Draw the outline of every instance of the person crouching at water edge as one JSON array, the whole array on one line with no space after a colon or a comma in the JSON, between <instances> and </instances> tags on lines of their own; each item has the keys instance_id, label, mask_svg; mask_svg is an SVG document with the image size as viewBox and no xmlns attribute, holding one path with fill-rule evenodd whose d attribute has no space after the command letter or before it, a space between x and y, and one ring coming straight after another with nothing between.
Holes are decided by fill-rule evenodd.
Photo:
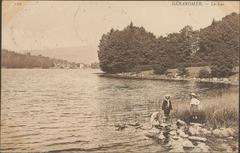
<instances>
[{"instance_id":1,"label":"person crouching at water edge","mask_svg":"<svg viewBox=\"0 0 240 153\"><path fill-rule=\"evenodd\" d=\"M197 98L196 94L195 93L191 93L190 96L191 96L190 105L190 109L191 119L196 121L197 119L198 121L198 115L200 104L200 102Z\"/></svg>"},{"instance_id":2,"label":"person crouching at water edge","mask_svg":"<svg viewBox=\"0 0 240 153\"><path fill-rule=\"evenodd\" d=\"M162 109L164 113L164 118L163 122L169 122L170 112L172 109L172 104L170 99L170 95L165 95L165 97L162 104Z\"/></svg>"}]
</instances>

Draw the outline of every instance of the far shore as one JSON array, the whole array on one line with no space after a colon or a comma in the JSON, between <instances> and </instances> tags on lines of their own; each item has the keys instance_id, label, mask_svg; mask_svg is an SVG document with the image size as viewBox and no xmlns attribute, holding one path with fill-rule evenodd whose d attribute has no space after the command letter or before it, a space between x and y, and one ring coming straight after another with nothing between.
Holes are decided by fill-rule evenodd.
<instances>
[{"instance_id":1,"label":"far shore","mask_svg":"<svg viewBox=\"0 0 240 153\"><path fill-rule=\"evenodd\" d=\"M149 74L144 74L140 72L141 73L133 72L129 72L127 73L117 73L113 74L103 73L98 75L100 76L114 78L129 79L133 79L150 80L158 80L175 81L185 81L202 82L219 83L221 83L226 84L239 86L239 80L235 79L235 80L227 78L196 78L184 77L186 78L180 77L168 77L163 75Z\"/></svg>"}]
</instances>

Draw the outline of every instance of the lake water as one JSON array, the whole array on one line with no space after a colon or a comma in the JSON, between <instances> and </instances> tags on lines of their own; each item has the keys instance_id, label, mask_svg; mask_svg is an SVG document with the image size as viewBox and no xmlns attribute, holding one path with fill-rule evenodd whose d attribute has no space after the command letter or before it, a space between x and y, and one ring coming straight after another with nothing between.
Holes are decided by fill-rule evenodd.
<instances>
[{"instance_id":1,"label":"lake water","mask_svg":"<svg viewBox=\"0 0 240 153\"><path fill-rule=\"evenodd\" d=\"M201 99L220 95L227 92L237 92L237 87L226 85L205 83L183 82L165 81L143 80L131 80L100 77L96 74L100 70L96 70L36 69L2 69L1 96L1 151L16 151L20 152L39 151L59 151L100 152L158 152L163 150L160 145L143 135L143 130L129 127L121 131L116 131L114 125L119 124L137 122L149 126L149 114L160 109L159 99L161 101L165 94L170 94L173 100L173 104L179 102L189 102L189 93L194 92L200 95Z\"/></svg>"}]
</instances>

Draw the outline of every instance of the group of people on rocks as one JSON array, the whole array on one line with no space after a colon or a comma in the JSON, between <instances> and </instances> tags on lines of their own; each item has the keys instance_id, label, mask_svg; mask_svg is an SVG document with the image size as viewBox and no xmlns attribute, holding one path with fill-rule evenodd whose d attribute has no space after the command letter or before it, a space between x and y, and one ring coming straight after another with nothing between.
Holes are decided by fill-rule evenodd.
<instances>
[{"instance_id":1,"label":"group of people on rocks","mask_svg":"<svg viewBox=\"0 0 240 153\"><path fill-rule=\"evenodd\" d=\"M190 101L190 108L191 120L193 120L197 121L198 119L198 114L200 107L200 100L198 99L196 94L195 93L191 93L190 96L191 100ZM170 118L170 113L173 108L172 103L170 97L170 95L165 95L164 99L162 103L162 109L164 117L164 122L168 122Z\"/></svg>"}]
</instances>

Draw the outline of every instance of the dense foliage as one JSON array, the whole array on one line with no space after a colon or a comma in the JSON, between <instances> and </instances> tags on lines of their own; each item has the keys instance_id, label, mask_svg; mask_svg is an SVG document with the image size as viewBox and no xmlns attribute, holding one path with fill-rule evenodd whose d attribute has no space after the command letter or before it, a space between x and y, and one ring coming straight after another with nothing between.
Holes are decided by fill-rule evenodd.
<instances>
[{"instance_id":1,"label":"dense foliage","mask_svg":"<svg viewBox=\"0 0 240 153\"><path fill-rule=\"evenodd\" d=\"M154 70L155 73L160 74L164 74L168 68L176 68L180 65L195 66L204 66L208 65L212 68L213 76L224 77L229 75L229 69L238 64L239 60L239 14L233 13L223 18L222 21L213 21L211 25L198 31L194 31L191 26L186 26L177 33L168 34L165 38L161 36L157 38L154 34L148 32L142 27L136 27L132 23L122 30L117 30L111 29L111 31L103 35L100 41L98 53L100 64L100 68L107 73L114 73L131 71L135 71L140 67L147 67ZM219 67L221 64L225 66L223 73Z\"/></svg>"},{"instance_id":2,"label":"dense foliage","mask_svg":"<svg viewBox=\"0 0 240 153\"><path fill-rule=\"evenodd\" d=\"M100 62L100 66L103 71L109 72L111 73L128 71L134 68L139 65L146 65L150 64L153 60L153 54L152 54L154 46L154 43L156 40L155 36L151 33L147 32L146 31L143 27L138 28L138 27L133 26L132 22L129 26L128 26L122 31L112 29L109 33L103 35L99 45L99 50L98 54Z\"/></svg>"}]
</instances>

